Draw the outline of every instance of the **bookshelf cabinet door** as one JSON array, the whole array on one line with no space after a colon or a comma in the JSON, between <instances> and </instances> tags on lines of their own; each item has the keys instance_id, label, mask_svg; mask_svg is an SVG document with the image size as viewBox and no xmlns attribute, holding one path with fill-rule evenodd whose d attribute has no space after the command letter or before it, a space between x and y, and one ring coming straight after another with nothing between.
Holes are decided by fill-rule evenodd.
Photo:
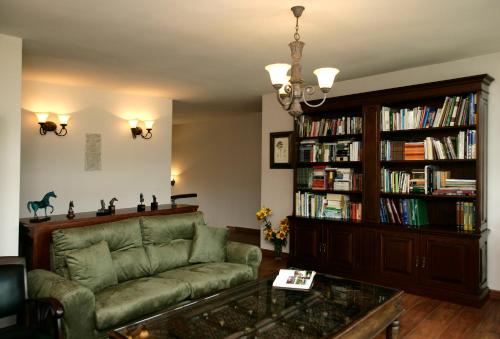
<instances>
[{"instance_id":1,"label":"bookshelf cabinet door","mask_svg":"<svg viewBox=\"0 0 500 339\"><path fill-rule=\"evenodd\" d=\"M418 249L418 234L408 232L380 231L379 236L380 273L381 278L388 281L404 283L414 283L417 277L417 273L419 258L417 257Z\"/></svg>"},{"instance_id":2,"label":"bookshelf cabinet door","mask_svg":"<svg viewBox=\"0 0 500 339\"><path fill-rule=\"evenodd\" d=\"M326 252L324 270L329 273L338 274L352 275L355 263L355 248L356 228L347 226L333 225L325 225L324 228L325 232L324 232L326 243Z\"/></svg>"},{"instance_id":3,"label":"bookshelf cabinet door","mask_svg":"<svg viewBox=\"0 0 500 339\"><path fill-rule=\"evenodd\" d=\"M474 278L473 271L474 261L474 255L471 249L475 247L470 243L476 241L471 239L457 239L432 235L421 235L421 254L425 260L425 264L421 265L420 280L423 284L447 289L462 290L466 290L473 285Z\"/></svg>"},{"instance_id":4,"label":"bookshelf cabinet door","mask_svg":"<svg viewBox=\"0 0 500 339\"><path fill-rule=\"evenodd\" d=\"M320 223L313 220L299 220L290 218L290 255L288 265L304 269L319 270L322 254L323 247L322 226Z\"/></svg>"}]
</instances>

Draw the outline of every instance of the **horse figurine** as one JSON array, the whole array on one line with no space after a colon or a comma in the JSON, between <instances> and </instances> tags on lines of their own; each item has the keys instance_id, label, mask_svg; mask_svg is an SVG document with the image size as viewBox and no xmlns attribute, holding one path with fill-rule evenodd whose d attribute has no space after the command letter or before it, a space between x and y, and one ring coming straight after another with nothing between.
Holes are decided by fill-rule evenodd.
<instances>
[{"instance_id":1,"label":"horse figurine","mask_svg":"<svg viewBox=\"0 0 500 339\"><path fill-rule=\"evenodd\" d=\"M57 198L56 194L52 191L45 194L41 201L29 201L27 204L28 211L31 213L31 209L33 210L35 219L38 218L37 214L37 210L43 208L45 211L45 216L47 219L47 210L46 212L47 207L51 207L51 211L50 213L52 214L54 210L54 206L50 205L49 199L52 198L50 197Z\"/></svg>"}]
</instances>

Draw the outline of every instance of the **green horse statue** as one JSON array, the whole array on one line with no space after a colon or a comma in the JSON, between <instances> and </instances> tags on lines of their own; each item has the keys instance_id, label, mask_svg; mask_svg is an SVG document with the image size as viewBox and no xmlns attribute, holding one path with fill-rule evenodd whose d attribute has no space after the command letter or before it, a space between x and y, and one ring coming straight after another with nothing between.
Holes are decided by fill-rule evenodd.
<instances>
[{"instance_id":1,"label":"green horse statue","mask_svg":"<svg viewBox=\"0 0 500 339\"><path fill-rule=\"evenodd\" d=\"M54 206L50 205L49 199L52 198L50 197L57 198L56 194L52 191L45 194L41 201L29 201L27 204L28 211L31 213L31 209L33 210L34 214L34 218L38 218L37 214L37 210L43 208L45 211L45 217L47 217L47 210L46 212L47 207L48 207L52 208L50 213L52 214L54 210Z\"/></svg>"}]
</instances>

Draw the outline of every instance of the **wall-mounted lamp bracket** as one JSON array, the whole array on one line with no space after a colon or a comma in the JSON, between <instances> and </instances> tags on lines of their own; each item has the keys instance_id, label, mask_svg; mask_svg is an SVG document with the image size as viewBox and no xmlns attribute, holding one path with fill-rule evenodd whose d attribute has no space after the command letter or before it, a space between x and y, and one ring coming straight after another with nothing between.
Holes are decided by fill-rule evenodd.
<instances>
[{"instance_id":1,"label":"wall-mounted lamp bracket","mask_svg":"<svg viewBox=\"0 0 500 339\"><path fill-rule=\"evenodd\" d=\"M61 128L58 132L57 129L57 124L51 121L47 121L45 122L39 122L40 127L39 132L42 135L46 135L48 131L49 132L53 132L58 136L64 136L68 133L66 128L67 124L61 124Z\"/></svg>"}]
</instances>

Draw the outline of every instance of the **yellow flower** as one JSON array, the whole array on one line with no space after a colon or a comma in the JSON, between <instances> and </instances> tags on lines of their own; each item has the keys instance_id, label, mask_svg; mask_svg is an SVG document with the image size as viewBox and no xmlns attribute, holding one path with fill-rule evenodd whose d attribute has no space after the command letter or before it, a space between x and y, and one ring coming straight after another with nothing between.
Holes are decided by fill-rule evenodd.
<instances>
[{"instance_id":1,"label":"yellow flower","mask_svg":"<svg viewBox=\"0 0 500 339\"><path fill-rule=\"evenodd\" d=\"M286 238L286 236L285 232L281 231L279 231L276 236L278 239L282 240Z\"/></svg>"}]
</instances>

